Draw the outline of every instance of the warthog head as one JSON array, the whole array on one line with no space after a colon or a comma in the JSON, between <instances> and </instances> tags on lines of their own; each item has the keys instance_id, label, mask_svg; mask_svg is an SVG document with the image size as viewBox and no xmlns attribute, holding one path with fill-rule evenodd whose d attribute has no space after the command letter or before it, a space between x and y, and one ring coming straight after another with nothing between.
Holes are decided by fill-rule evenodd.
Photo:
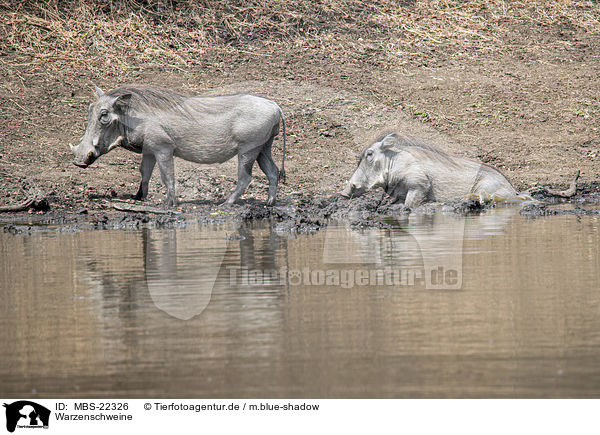
<instances>
[{"instance_id":1,"label":"warthog head","mask_svg":"<svg viewBox=\"0 0 600 435\"><path fill-rule=\"evenodd\" d=\"M384 139L377 141L367 148L361 154L359 163L357 168L351 177L341 195L345 197L357 197L362 195L368 190L375 189L379 187L385 186L389 171L390 159L388 145Z\"/></svg>"},{"instance_id":2,"label":"warthog head","mask_svg":"<svg viewBox=\"0 0 600 435\"><path fill-rule=\"evenodd\" d=\"M114 97L104 93L100 88L95 87L98 97L96 101L90 104L88 111L88 121L86 130L80 142L77 146L70 145L72 151L75 157L73 163L77 166L85 168L91 164L100 156L107 153L122 143L124 127L122 124L121 119L132 94L127 94Z\"/></svg>"}]
</instances>

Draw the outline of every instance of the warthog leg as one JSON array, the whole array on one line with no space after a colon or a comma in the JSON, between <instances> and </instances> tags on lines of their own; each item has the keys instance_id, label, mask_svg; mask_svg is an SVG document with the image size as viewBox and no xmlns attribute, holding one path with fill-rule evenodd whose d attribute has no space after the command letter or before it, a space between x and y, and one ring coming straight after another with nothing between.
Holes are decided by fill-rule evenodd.
<instances>
[{"instance_id":1,"label":"warthog leg","mask_svg":"<svg viewBox=\"0 0 600 435\"><path fill-rule=\"evenodd\" d=\"M272 148L273 136L265 145L265 146L258 156L257 160L260 167L267 177L269 182L269 188L267 205L271 206L274 205L276 197L279 178L279 171L272 157L271 150Z\"/></svg>"},{"instance_id":2,"label":"warthog leg","mask_svg":"<svg viewBox=\"0 0 600 435\"><path fill-rule=\"evenodd\" d=\"M422 204L426 198L426 192L419 189L412 189L408 191L404 204L408 207L412 208L416 207Z\"/></svg>"},{"instance_id":3,"label":"warthog leg","mask_svg":"<svg viewBox=\"0 0 600 435\"><path fill-rule=\"evenodd\" d=\"M166 186L167 190L167 195L166 206L177 206L177 200L175 194L175 187L174 164L174 158L172 153L160 153L155 156L160 171L162 182Z\"/></svg>"},{"instance_id":4,"label":"warthog leg","mask_svg":"<svg viewBox=\"0 0 600 435\"><path fill-rule=\"evenodd\" d=\"M224 203L229 205L232 204L239 199L239 198L245 191L252 179L252 167L263 147L257 147L244 153L240 152L238 155L238 181L235 190Z\"/></svg>"},{"instance_id":5,"label":"warthog leg","mask_svg":"<svg viewBox=\"0 0 600 435\"><path fill-rule=\"evenodd\" d=\"M151 177L156 161L155 155L147 153L149 154L143 154L142 159L140 166L140 171L142 179L140 185L138 192L134 195L133 199L138 200L145 199L148 193L148 189L149 181Z\"/></svg>"}]
</instances>

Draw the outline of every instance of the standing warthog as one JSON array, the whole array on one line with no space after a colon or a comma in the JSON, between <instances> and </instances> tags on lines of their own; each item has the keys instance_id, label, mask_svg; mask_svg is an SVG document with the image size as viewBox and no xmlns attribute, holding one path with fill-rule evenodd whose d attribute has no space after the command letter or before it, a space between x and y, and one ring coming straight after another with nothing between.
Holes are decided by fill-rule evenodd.
<instances>
[{"instance_id":1,"label":"standing warthog","mask_svg":"<svg viewBox=\"0 0 600 435\"><path fill-rule=\"evenodd\" d=\"M382 187L392 198L394 202L402 202L409 207L415 207L425 202L445 202L467 197L485 202L491 200L498 202L517 197L517 193L507 178L496 169L488 165L465 159L451 156L422 141L395 133L388 133L381 136L369 147L362 152L358 166L341 195L348 197L361 196L365 191Z\"/></svg>"},{"instance_id":2,"label":"standing warthog","mask_svg":"<svg viewBox=\"0 0 600 435\"><path fill-rule=\"evenodd\" d=\"M105 93L96 86L98 99L89 105L87 129L78 146L70 146L75 157L74 164L84 168L90 165L100 156L119 146L142 155L140 170L142 178L139 189L134 198L140 200L147 196L149 182L154 166L158 163L162 181L167 186L167 205L176 206L174 167L174 156L198 163L223 163L238 154L238 184L225 203L232 204L243 194L251 180L252 168L256 160L269 181L268 205L275 204L278 180L284 177L285 145L286 141L285 122L281 109L275 102L261 97L245 94L210 97L189 97L167 90L149 87L140 88L124 87ZM283 156L281 172L277 168L271 153L273 140L278 135L280 120L283 127Z\"/></svg>"}]
</instances>

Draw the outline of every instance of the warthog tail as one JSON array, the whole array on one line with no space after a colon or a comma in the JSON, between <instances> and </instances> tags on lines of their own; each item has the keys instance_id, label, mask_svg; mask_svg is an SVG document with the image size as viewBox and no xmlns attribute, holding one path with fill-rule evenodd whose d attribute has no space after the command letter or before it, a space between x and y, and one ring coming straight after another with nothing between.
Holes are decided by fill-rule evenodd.
<instances>
[{"instance_id":1,"label":"warthog tail","mask_svg":"<svg viewBox=\"0 0 600 435\"><path fill-rule=\"evenodd\" d=\"M279 172L279 179L285 182L286 178L284 166L285 161L286 147L286 129L285 118L281 109L280 107L281 121L282 121L283 143L283 153L281 169Z\"/></svg>"}]
</instances>

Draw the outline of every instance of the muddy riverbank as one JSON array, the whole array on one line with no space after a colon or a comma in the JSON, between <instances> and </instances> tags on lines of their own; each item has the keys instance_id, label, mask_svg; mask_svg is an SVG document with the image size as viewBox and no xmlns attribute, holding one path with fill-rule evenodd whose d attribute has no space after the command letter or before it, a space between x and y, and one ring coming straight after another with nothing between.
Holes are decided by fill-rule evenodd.
<instances>
[{"instance_id":1,"label":"muddy riverbank","mask_svg":"<svg viewBox=\"0 0 600 435\"><path fill-rule=\"evenodd\" d=\"M309 233L321 230L331 221L347 221L354 227L369 228L390 226L385 220L389 217L406 216L410 214L427 214L442 213L460 216L485 213L494 207L517 207L521 215L532 217L566 215L591 216L600 215L600 194L595 187L579 187L577 195L569 199L535 195L536 202L507 206L483 205L471 200L456 201L448 204L429 203L414 209L391 203L388 196L382 191L369 192L358 198L347 199L337 194L322 196L297 194L280 199L275 207L269 207L263 202L252 199L228 206L206 202L191 202L172 209L137 201L105 198L101 198L81 204L77 210L69 210L59 207L38 211L31 209L25 212L0 214L0 226L5 233L24 234L43 231L68 232L86 230L128 229L178 227L199 223L205 224L254 220L270 221L277 230L289 235Z\"/></svg>"}]
</instances>

